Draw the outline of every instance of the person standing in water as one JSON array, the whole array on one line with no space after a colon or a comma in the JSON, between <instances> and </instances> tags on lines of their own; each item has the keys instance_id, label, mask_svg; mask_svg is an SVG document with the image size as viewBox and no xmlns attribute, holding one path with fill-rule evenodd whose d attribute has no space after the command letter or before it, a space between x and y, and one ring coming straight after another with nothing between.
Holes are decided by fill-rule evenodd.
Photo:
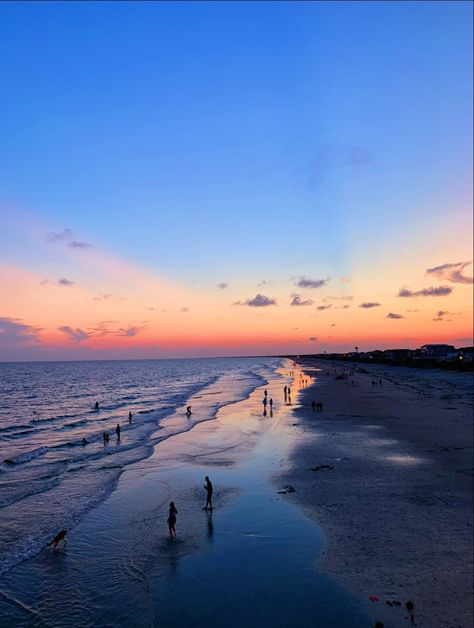
<instances>
[{"instance_id":1,"label":"person standing in water","mask_svg":"<svg viewBox=\"0 0 474 628\"><path fill-rule=\"evenodd\" d=\"M121 428L120 424L117 424L116 428L117 440L120 441L120 438Z\"/></svg>"},{"instance_id":2,"label":"person standing in water","mask_svg":"<svg viewBox=\"0 0 474 628\"><path fill-rule=\"evenodd\" d=\"M133 419L132 411L131 413L130 411L128 417L130 425L132 422L132 417Z\"/></svg>"},{"instance_id":3,"label":"person standing in water","mask_svg":"<svg viewBox=\"0 0 474 628\"><path fill-rule=\"evenodd\" d=\"M206 506L203 508L206 510L213 510L212 500L213 490L213 486L208 476L206 476L205 479L206 485L205 483L204 487L207 492L207 497Z\"/></svg>"},{"instance_id":4,"label":"person standing in water","mask_svg":"<svg viewBox=\"0 0 474 628\"><path fill-rule=\"evenodd\" d=\"M96 401L94 407L95 410L99 410L99 403L100 402Z\"/></svg>"},{"instance_id":5,"label":"person standing in water","mask_svg":"<svg viewBox=\"0 0 474 628\"><path fill-rule=\"evenodd\" d=\"M176 516L178 512L173 501L171 501L170 504L169 511L169 515L167 521L169 529L170 537L171 538L175 537L176 539L176 531L175 527L176 521Z\"/></svg>"}]
</instances>

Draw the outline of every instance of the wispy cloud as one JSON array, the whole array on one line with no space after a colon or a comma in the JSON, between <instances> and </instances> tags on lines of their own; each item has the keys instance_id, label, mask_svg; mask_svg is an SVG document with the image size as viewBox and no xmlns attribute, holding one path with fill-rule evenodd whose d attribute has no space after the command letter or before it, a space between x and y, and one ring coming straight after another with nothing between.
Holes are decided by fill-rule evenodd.
<instances>
[{"instance_id":1,"label":"wispy cloud","mask_svg":"<svg viewBox=\"0 0 474 628\"><path fill-rule=\"evenodd\" d=\"M305 276L301 276L295 277L293 279L295 285L301 288L307 288L312 289L319 288L325 286L329 282L330 278L322 279L312 279Z\"/></svg>"},{"instance_id":2,"label":"wispy cloud","mask_svg":"<svg viewBox=\"0 0 474 628\"><path fill-rule=\"evenodd\" d=\"M390 313L387 314L386 318L391 319L404 319L405 317L399 314L390 312Z\"/></svg>"},{"instance_id":3,"label":"wispy cloud","mask_svg":"<svg viewBox=\"0 0 474 628\"><path fill-rule=\"evenodd\" d=\"M61 243L65 243L69 248L78 249L86 249L91 247L92 245L88 243L75 239L73 232L67 228L60 232L51 232L47 233L45 237L46 243L50 244Z\"/></svg>"},{"instance_id":4,"label":"wispy cloud","mask_svg":"<svg viewBox=\"0 0 474 628\"><path fill-rule=\"evenodd\" d=\"M365 309L369 309L381 306L382 305L378 302L364 302L359 305L359 307Z\"/></svg>"},{"instance_id":5,"label":"wispy cloud","mask_svg":"<svg viewBox=\"0 0 474 628\"><path fill-rule=\"evenodd\" d=\"M431 268L426 269L426 274L437 278L437 279L449 281L453 283L472 284L474 280L473 277L466 276L462 273L466 267L472 265L473 261L465 261L467 262L447 263Z\"/></svg>"},{"instance_id":6,"label":"wispy cloud","mask_svg":"<svg viewBox=\"0 0 474 628\"><path fill-rule=\"evenodd\" d=\"M119 329L115 334L116 336L129 337L135 337L139 332L142 328L135 326L130 326L130 327L123 329Z\"/></svg>"},{"instance_id":7,"label":"wispy cloud","mask_svg":"<svg viewBox=\"0 0 474 628\"><path fill-rule=\"evenodd\" d=\"M103 301L108 300L113 297L113 295L108 293L104 293L106 294L100 294L93 298L94 301Z\"/></svg>"},{"instance_id":8,"label":"wispy cloud","mask_svg":"<svg viewBox=\"0 0 474 628\"><path fill-rule=\"evenodd\" d=\"M451 319L446 319L446 316L456 316L462 314L462 312L453 312L440 310L436 312L436 317L432 319L437 322L443 321L450 322L451 322Z\"/></svg>"},{"instance_id":9,"label":"wispy cloud","mask_svg":"<svg viewBox=\"0 0 474 628\"><path fill-rule=\"evenodd\" d=\"M261 281L257 284L258 287L273 286L273 281L271 280L267 280L265 279Z\"/></svg>"},{"instance_id":10,"label":"wispy cloud","mask_svg":"<svg viewBox=\"0 0 474 628\"><path fill-rule=\"evenodd\" d=\"M250 307L265 307L277 304L277 301L273 298L261 294L257 294L254 298L245 300L244 302L237 301L234 305L246 305Z\"/></svg>"},{"instance_id":11,"label":"wispy cloud","mask_svg":"<svg viewBox=\"0 0 474 628\"><path fill-rule=\"evenodd\" d=\"M60 278L57 282L58 285L61 286L68 287L74 285L74 282L65 278Z\"/></svg>"},{"instance_id":12,"label":"wispy cloud","mask_svg":"<svg viewBox=\"0 0 474 628\"><path fill-rule=\"evenodd\" d=\"M329 305L323 305L317 306L317 310L321 311L326 310L332 308L332 304L327 304Z\"/></svg>"},{"instance_id":13,"label":"wispy cloud","mask_svg":"<svg viewBox=\"0 0 474 628\"><path fill-rule=\"evenodd\" d=\"M62 326L57 329L64 333L72 342L79 343L89 338L90 334L79 328L74 329L69 326Z\"/></svg>"},{"instance_id":14,"label":"wispy cloud","mask_svg":"<svg viewBox=\"0 0 474 628\"><path fill-rule=\"evenodd\" d=\"M348 309L352 306L348 304L344 304L346 305L339 306L335 306L335 309Z\"/></svg>"},{"instance_id":15,"label":"wispy cloud","mask_svg":"<svg viewBox=\"0 0 474 628\"><path fill-rule=\"evenodd\" d=\"M180 311L183 312L189 312L190 310L191 309L187 306L184 306L180 308Z\"/></svg>"},{"instance_id":16,"label":"wispy cloud","mask_svg":"<svg viewBox=\"0 0 474 628\"><path fill-rule=\"evenodd\" d=\"M351 301L353 300L353 296L328 296L324 298L323 301Z\"/></svg>"},{"instance_id":17,"label":"wispy cloud","mask_svg":"<svg viewBox=\"0 0 474 628\"><path fill-rule=\"evenodd\" d=\"M220 288L218 289L223 290L227 288L229 284L225 282L221 282L217 284L217 288Z\"/></svg>"},{"instance_id":18,"label":"wispy cloud","mask_svg":"<svg viewBox=\"0 0 474 628\"><path fill-rule=\"evenodd\" d=\"M316 342L318 341L318 337L312 336L308 338L308 341L312 342Z\"/></svg>"},{"instance_id":19,"label":"wispy cloud","mask_svg":"<svg viewBox=\"0 0 474 628\"><path fill-rule=\"evenodd\" d=\"M25 323L19 318L0 317L0 346L5 346L31 342L39 342L40 340L38 334L41 330L41 328L32 326Z\"/></svg>"},{"instance_id":20,"label":"wispy cloud","mask_svg":"<svg viewBox=\"0 0 474 628\"><path fill-rule=\"evenodd\" d=\"M445 296L451 294L454 289L449 286L440 286L438 287L433 287L425 288L420 290L414 291L406 287L401 288L397 296L402 297L406 297L431 296Z\"/></svg>"},{"instance_id":21,"label":"wispy cloud","mask_svg":"<svg viewBox=\"0 0 474 628\"><path fill-rule=\"evenodd\" d=\"M367 166L372 160L372 156L366 147L359 145L349 145L333 143L320 145L316 152L310 167L310 184L318 184L332 169L347 170L353 173L358 173L362 168Z\"/></svg>"},{"instance_id":22,"label":"wispy cloud","mask_svg":"<svg viewBox=\"0 0 474 628\"><path fill-rule=\"evenodd\" d=\"M292 299L290 303L291 306L309 306L313 304L314 303L312 299L302 299L302 297L298 294L293 293L292 296L291 294Z\"/></svg>"}]
</instances>

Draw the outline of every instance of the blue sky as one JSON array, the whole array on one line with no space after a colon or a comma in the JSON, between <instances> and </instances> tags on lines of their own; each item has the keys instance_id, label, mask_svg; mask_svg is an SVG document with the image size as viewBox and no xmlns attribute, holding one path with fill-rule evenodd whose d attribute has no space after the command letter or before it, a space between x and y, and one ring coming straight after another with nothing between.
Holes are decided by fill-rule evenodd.
<instances>
[{"instance_id":1,"label":"blue sky","mask_svg":"<svg viewBox=\"0 0 474 628\"><path fill-rule=\"evenodd\" d=\"M461 250L468 250L471 242L464 234L472 193L472 4L465 2L263 2L160 2L52 2L10 2L0 4L0 134L0 198L6 226L0 256L4 263L47 268L52 261L42 242L31 242L11 215L13 211L47 231L69 228L94 245L181 283L208 288L221 279L241 285L266 278L282 282L296 275L315 273L322 276L363 273L381 258L395 264L404 244L412 257L425 237L438 242L447 225L460 225ZM451 251L439 251L443 263Z\"/></svg>"}]
</instances>

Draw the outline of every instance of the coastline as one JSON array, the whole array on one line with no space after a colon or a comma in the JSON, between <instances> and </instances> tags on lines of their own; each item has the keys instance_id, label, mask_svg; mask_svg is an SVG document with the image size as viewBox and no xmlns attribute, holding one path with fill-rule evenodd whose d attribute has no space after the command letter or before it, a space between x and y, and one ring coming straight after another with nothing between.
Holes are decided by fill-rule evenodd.
<instances>
[{"instance_id":1,"label":"coastline","mask_svg":"<svg viewBox=\"0 0 474 628\"><path fill-rule=\"evenodd\" d=\"M357 372L345 380L335 380L334 371L348 370L350 365L320 361L321 370L317 383L301 392L302 407L294 410L294 415L305 434L291 455L292 468L276 477L276 482L292 484L297 490L290 500L298 503L310 517L321 525L327 540L326 549L317 561L319 566L359 598L373 618L394 627L410 624L404 602L414 601L417 625L433 628L465 628L472 625L472 398L472 373L458 374L392 367L377 368L369 372ZM324 412L312 412L310 405L312 399L324 401ZM385 600L400 600L403 607L388 606ZM382 386L372 386L372 377L382 378ZM380 601L369 602L368 595L376 595Z\"/></svg>"}]
</instances>

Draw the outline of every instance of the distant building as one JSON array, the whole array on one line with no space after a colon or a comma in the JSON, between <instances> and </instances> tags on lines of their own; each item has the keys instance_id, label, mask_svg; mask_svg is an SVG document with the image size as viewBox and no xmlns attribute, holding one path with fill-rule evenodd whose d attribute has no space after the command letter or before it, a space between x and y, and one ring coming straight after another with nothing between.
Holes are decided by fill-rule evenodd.
<instances>
[{"instance_id":1,"label":"distant building","mask_svg":"<svg viewBox=\"0 0 474 628\"><path fill-rule=\"evenodd\" d=\"M411 358L412 351L409 349L393 349L391 350L384 350L383 355L385 358L398 360L407 359Z\"/></svg>"},{"instance_id":2,"label":"distant building","mask_svg":"<svg viewBox=\"0 0 474 628\"><path fill-rule=\"evenodd\" d=\"M447 360L457 356L458 354L454 346L446 344L427 344L420 347L420 351L423 357L426 358L440 360Z\"/></svg>"}]
</instances>

